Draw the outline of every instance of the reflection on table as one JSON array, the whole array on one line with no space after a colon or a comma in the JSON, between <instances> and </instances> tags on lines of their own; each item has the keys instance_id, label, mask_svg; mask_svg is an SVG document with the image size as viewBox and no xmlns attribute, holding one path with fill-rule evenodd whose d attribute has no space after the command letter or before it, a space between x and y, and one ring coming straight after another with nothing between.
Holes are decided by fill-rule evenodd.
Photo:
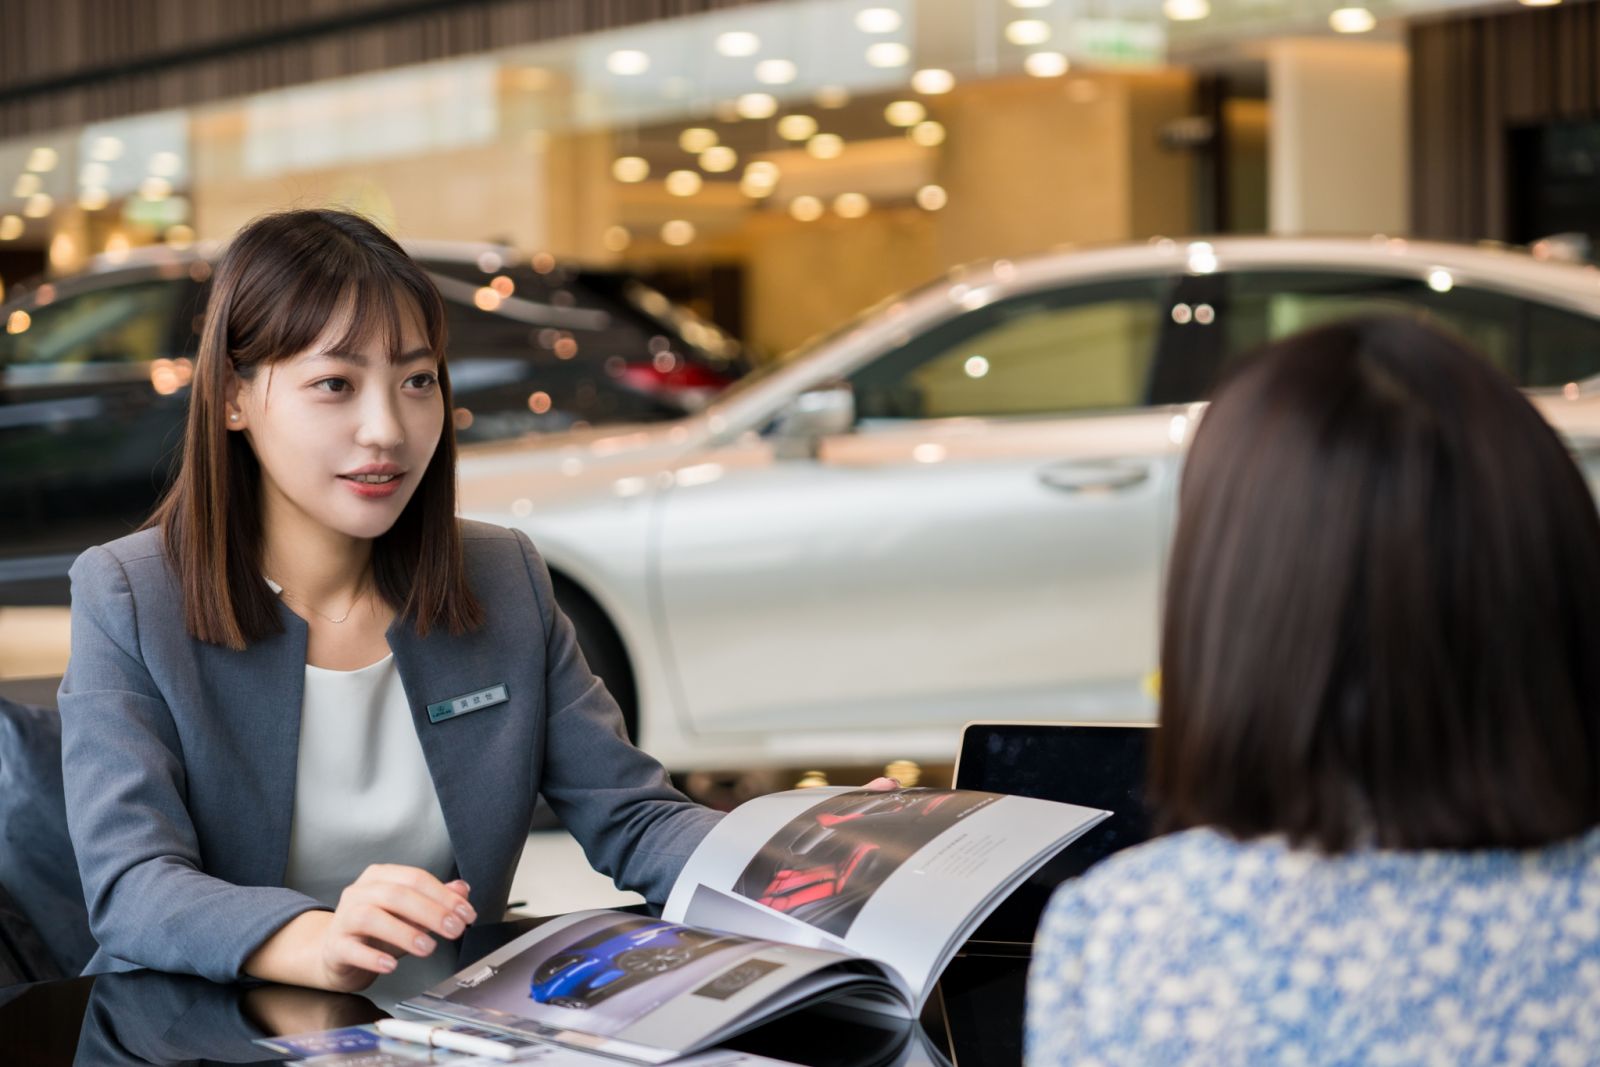
<instances>
[{"instance_id":1,"label":"reflection on table","mask_svg":"<svg viewBox=\"0 0 1600 1067\"><path fill-rule=\"evenodd\" d=\"M142 970L0 989L0 1033L6 1034L5 1060L34 1067L279 1063L254 1042L257 1038L311 1032L372 1022L387 1015L394 1001L416 994L537 924L539 919L474 927L452 953L441 951L434 960L408 960L377 997L257 983L219 984L197 977ZM945 976L941 992L918 1025L877 1014L824 1005L785 1017L735 1039L725 1047L751 1054L819 1067L1011 1067L1020 1062L1021 993L1027 960L969 953L957 958Z\"/></svg>"}]
</instances>

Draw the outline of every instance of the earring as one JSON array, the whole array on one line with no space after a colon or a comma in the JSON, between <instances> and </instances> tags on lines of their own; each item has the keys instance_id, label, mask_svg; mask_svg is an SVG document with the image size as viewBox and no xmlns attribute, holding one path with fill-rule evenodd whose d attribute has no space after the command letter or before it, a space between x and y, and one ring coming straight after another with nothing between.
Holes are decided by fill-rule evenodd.
<instances>
[{"instance_id":1,"label":"earring","mask_svg":"<svg viewBox=\"0 0 1600 1067\"><path fill-rule=\"evenodd\" d=\"M229 415L229 422L236 422L239 420L239 416L236 412Z\"/></svg>"}]
</instances>

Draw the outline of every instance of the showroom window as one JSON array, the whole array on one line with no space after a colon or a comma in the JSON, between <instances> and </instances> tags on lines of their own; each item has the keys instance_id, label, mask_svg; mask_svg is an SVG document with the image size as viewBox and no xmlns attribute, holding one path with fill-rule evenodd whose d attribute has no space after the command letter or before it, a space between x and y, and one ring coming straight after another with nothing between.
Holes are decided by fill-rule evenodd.
<instances>
[{"instance_id":1,"label":"showroom window","mask_svg":"<svg viewBox=\"0 0 1600 1067\"><path fill-rule=\"evenodd\" d=\"M875 361L852 376L858 411L862 419L1030 416L1051 415L1135 407L1144 403L1155 347L1160 336L1170 282L1163 279L1138 279L1071 288L1010 299L963 315Z\"/></svg>"},{"instance_id":2,"label":"showroom window","mask_svg":"<svg viewBox=\"0 0 1600 1067\"><path fill-rule=\"evenodd\" d=\"M48 365L65 366L114 363L138 363L172 355L173 321L185 285L168 281L153 281L95 290L29 310L30 326L20 333L4 335L4 347L0 349L0 363L11 365Z\"/></svg>"}]
</instances>

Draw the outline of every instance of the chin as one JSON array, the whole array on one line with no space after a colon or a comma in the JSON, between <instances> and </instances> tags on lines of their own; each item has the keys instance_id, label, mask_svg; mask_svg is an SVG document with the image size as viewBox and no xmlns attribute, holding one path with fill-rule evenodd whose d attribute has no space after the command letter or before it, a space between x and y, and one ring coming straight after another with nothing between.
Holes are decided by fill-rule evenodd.
<instances>
[{"instance_id":1,"label":"chin","mask_svg":"<svg viewBox=\"0 0 1600 1067\"><path fill-rule=\"evenodd\" d=\"M336 520L329 523L331 527L351 537L371 540L380 537L393 527L404 509L405 502L386 502L380 507L368 506L361 512L353 514L347 509L342 509Z\"/></svg>"}]
</instances>

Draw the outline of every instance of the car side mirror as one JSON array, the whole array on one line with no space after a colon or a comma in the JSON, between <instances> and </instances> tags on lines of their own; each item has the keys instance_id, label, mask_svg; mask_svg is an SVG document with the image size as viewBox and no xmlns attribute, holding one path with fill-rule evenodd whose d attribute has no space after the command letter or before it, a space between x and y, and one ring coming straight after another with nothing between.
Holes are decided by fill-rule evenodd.
<instances>
[{"instance_id":1,"label":"car side mirror","mask_svg":"<svg viewBox=\"0 0 1600 1067\"><path fill-rule=\"evenodd\" d=\"M774 423L774 432L780 456L787 458L815 456L819 440L848 432L855 426L856 413L853 389L848 383L834 383L799 394L779 413Z\"/></svg>"}]
</instances>

